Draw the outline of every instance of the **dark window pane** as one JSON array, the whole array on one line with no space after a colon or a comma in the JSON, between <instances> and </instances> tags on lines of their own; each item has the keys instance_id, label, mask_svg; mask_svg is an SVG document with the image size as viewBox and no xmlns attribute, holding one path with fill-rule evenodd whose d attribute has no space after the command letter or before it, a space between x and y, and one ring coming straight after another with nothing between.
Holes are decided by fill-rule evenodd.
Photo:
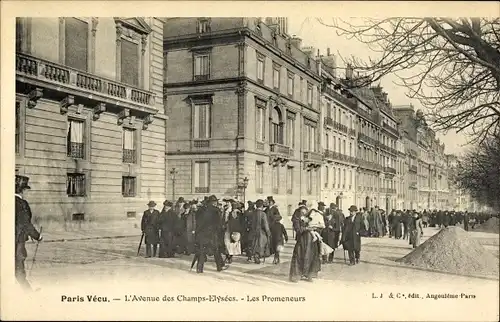
<instances>
[{"instance_id":1,"label":"dark window pane","mask_svg":"<svg viewBox=\"0 0 500 322\"><path fill-rule=\"evenodd\" d=\"M139 74L139 59L138 44L122 39L121 44L121 82L131 85L138 86Z\"/></svg>"},{"instance_id":2,"label":"dark window pane","mask_svg":"<svg viewBox=\"0 0 500 322\"><path fill-rule=\"evenodd\" d=\"M66 65L80 70L87 71L88 67L87 65L88 45L88 25L86 22L73 18L65 18L65 63Z\"/></svg>"}]
</instances>

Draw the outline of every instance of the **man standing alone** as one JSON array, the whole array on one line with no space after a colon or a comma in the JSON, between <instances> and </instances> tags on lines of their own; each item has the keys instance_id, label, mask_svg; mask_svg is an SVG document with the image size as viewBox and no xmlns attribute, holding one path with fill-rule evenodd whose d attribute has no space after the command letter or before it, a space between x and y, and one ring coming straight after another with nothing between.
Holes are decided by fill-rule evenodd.
<instances>
[{"instance_id":1,"label":"man standing alone","mask_svg":"<svg viewBox=\"0 0 500 322\"><path fill-rule=\"evenodd\" d=\"M350 215L345 219L344 224L342 235L342 240L343 248L348 251L350 265L358 264L359 263L361 247L361 238L360 234L363 229L363 224L364 226L362 215L356 214L357 210L356 206L352 205L349 209Z\"/></svg>"},{"instance_id":2,"label":"man standing alone","mask_svg":"<svg viewBox=\"0 0 500 322\"><path fill-rule=\"evenodd\" d=\"M31 222L32 218L32 215L30 207L27 201L23 199L24 190L31 189L28 184L29 177L16 175L15 180L15 258L15 276L20 285L27 289L31 289L30 285L26 278L25 265L24 263L27 256L27 252L25 247L25 243L28 239L30 237L35 240L39 241L43 240L40 234L35 228Z\"/></svg>"},{"instance_id":3,"label":"man standing alone","mask_svg":"<svg viewBox=\"0 0 500 322\"><path fill-rule=\"evenodd\" d=\"M153 200L148 203L148 210L144 211L143 216L141 222L141 230L145 237L146 257L152 257L156 257L157 249L159 241L159 219L160 215L159 211L155 209L156 204ZM153 255L151 256L151 245L153 250Z\"/></svg>"}]
</instances>

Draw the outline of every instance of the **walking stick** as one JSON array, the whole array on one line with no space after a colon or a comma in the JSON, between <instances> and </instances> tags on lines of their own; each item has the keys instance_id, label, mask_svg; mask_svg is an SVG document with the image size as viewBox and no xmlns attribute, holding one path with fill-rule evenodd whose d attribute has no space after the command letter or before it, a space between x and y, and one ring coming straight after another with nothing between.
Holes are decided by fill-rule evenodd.
<instances>
[{"instance_id":1,"label":"walking stick","mask_svg":"<svg viewBox=\"0 0 500 322\"><path fill-rule=\"evenodd\" d=\"M199 255L197 252L194 256L194 257L191 264L190 270L191 272L194 266L198 260L199 259Z\"/></svg>"},{"instance_id":2,"label":"walking stick","mask_svg":"<svg viewBox=\"0 0 500 322\"><path fill-rule=\"evenodd\" d=\"M140 250L143 240L144 236L144 232L142 232L140 241L137 252L137 256L139 256Z\"/></svg>"},{"instance_id":3,"label":"walking stick","mask_svg":"<svg viewBox=\"0 0 500 322\"><path fill-rule=\"evenodd\" d=\"M40 241L41 240L38 240L36 246L35 251L33 257L32 264L29 272L30 276L33 269L35 263L36 257L36 256L38 249ZM39 235L41 236L43 228L41 225Z\"/></svg>"}]
</instances>

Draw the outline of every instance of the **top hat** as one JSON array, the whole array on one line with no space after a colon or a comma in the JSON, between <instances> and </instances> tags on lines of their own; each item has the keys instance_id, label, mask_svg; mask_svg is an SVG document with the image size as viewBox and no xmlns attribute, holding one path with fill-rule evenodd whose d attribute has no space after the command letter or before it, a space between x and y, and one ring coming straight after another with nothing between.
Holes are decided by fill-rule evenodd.
<instances>
[{"instance_id":1,"label":"top hat","mask_svg":"<svg viewBox=\"0 0 500 322\"><path fill-rule=\"evenodd\" d=\"M185 203L185 199L183 197L179 197L177 202L180 203Z\"/></svg>"},{"instance_id":2,"label":"top hat","mask_svg":"<svg viewBox=\"0 0 500 322\"><path fill-rule=\"evenodd\" d=\"M152 201L149 201L148 205L147 203L148 207L155 207L156 205L156 203L155 202L151 200Z\"/></svg>"},{"instance_id":3,"label":"top hat","mask_svg":"<svg viewBox=\"0 0 500 322\"><path fill-rule=\"evenodd\" d=\"M354 211L354 212L358 211L357 207L355 205L351 205L348 210L350 211Z\"/></svg>"},{"instance_id":4,"label":"top hat","mask_svg":"<svg viewBox=\"0 0 500 322\"><path fill-rule=\"evenodd\" d=\"M218 200L216 196L214 195L212 195L208 197L208 202L217 202Z\"/></svg>"},{"instance_id":5,"label":"top hat","mask_svg":"<svg viewBox=\"0 0 500 322\"><path fill-rule=\"evenodd\" d=\"M332 208L336 208L337 205L334 203L330 203L330 207Z\"/></svg>"},{"instance_id":6,"label":"top hat","mask_svg":"<svg viewBox=\"0 0 500 322\"><path fill-rule=\"evenodd\" d=\"M269 196L265 199L267 199L267 201L271 202L275 202L273 198L273 196Z\"/></svg>"},{"instance_id":7,"label":"top hat","mask_svg":"<svg viewBox=\"0 0 500 322\"><path fill-rule=\"evenodd\" d=\"M323 201L319 201L321 202L318 202L318 206L326 206L324 202Z\"/></svg>"},{"instance_id":8,"label":"top hat","mask_svg":"<svg viewBox=\"0 0 500 322\"><path fill-rule=\"evenodd\" d=\"M31 188L28 183L29 183L29 177L20 175L16 175L15 178L15 186L19 189L31 189Z\"/></svg>"},{"instance_id":9,"label":"top hat","mask_svg":"<svg viewBox=\"0 0 500 322\"><path fill-rule=\"evenodd\" d=\"M253 205L255 203L251 201L247 201L248 206L249 205Z\"/></svg>"},{"instance_id":10,"label":"top hat","mask_svg":"<svg viewBox=\"0 0 500 322\"><path fill-rule=\"evenodd\" d=\"M303 200L298 204L301 204L306 205L307 204L307 200Z\"/></svg>"},{"instance_id":11,"label":"top hat","mask_svg":"<svg viewBox=\"0 0 500 322\"><path fill-rule=\"evenodd\" d=\"M163 204L164 206L171 207L173 206L173 203L171 201L167 200L165 200Z\"/></svg>"}]
</instances>

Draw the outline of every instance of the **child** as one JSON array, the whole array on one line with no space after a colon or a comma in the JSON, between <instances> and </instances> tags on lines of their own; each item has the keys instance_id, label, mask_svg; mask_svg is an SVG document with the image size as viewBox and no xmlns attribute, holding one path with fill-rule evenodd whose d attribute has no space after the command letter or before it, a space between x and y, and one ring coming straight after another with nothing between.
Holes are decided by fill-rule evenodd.
<instances>
[{"instance_id":1,"label":"child","mask_svg":"<svg viewBox=\"0 0 500 322\"><path fill-rule=\"evenodd\" d=\"M273 264L279 264L280 262L280 253L283 251L284 247L284 243L288 242L288 236L285 228L281 222L280 221L280 217L279 220L274 220L273 224L271 225L271 229L272 241L274 249L274 257Z\"/></svg>"},{"instance_id":2,"label":"child","mask_svg":"<svg viewBox=\"0 0 500 322\"><path fill-rule=\"evenodd\" d=\"M322 214L318 211L314 209L311 209L308 214L306 218L302 220L306 220L307 226L312 229L314 229L309 232L312 234L312 238L313 242L315 242L319 240L323 240L320 234L317 230L320 230L325 228L324 218Z\"/></svg>"}]
</instances>

